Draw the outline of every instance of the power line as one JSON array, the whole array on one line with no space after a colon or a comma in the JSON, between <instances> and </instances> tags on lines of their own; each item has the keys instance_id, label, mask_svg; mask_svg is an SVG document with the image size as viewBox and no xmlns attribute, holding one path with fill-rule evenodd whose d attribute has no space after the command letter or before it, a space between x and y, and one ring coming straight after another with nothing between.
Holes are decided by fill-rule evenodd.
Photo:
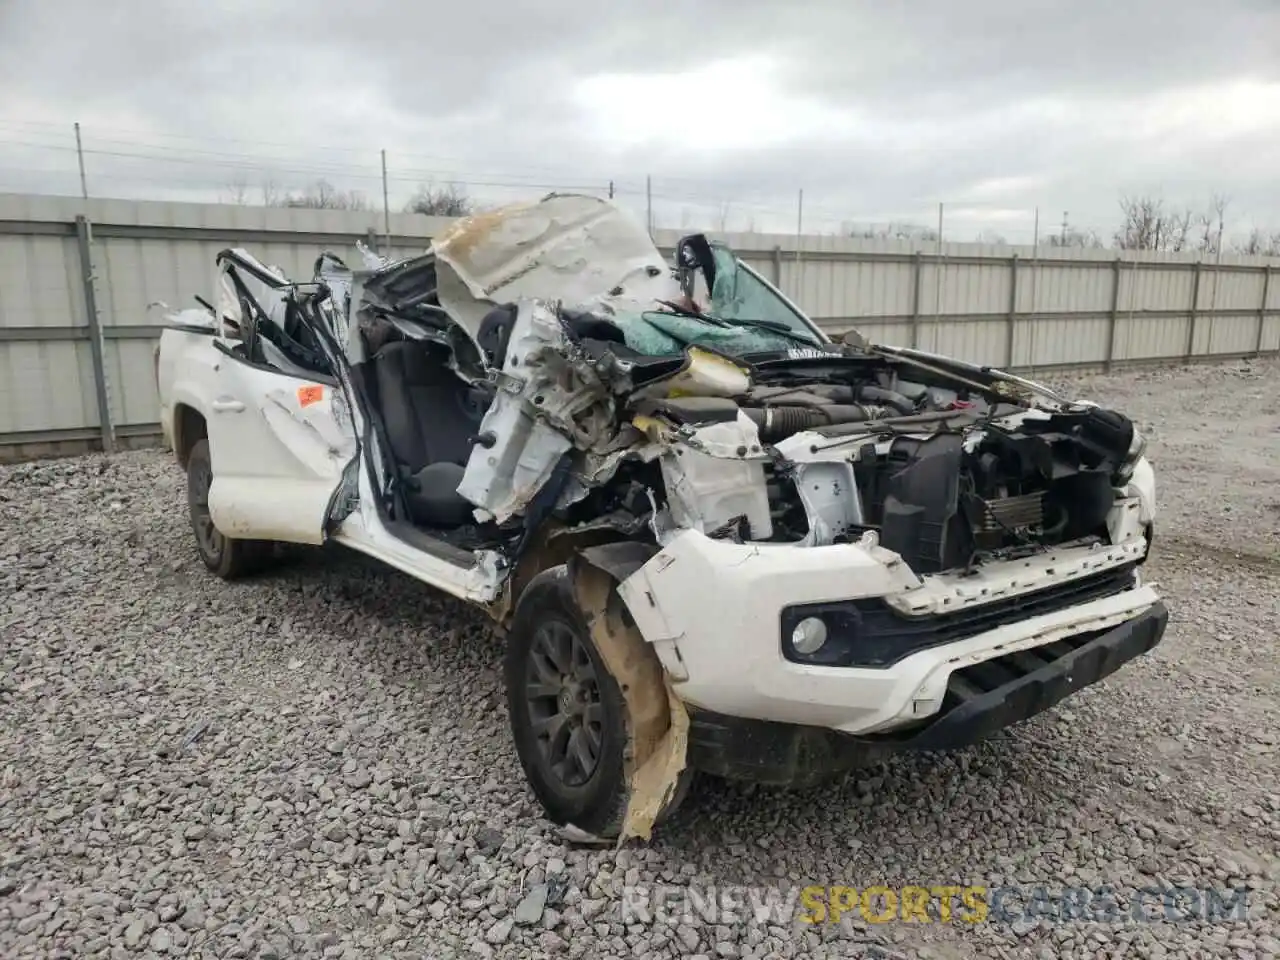
<instances>
[{"instance_id":1,"label":"power line","mask_svg":"<svg viewBox=\"0 0 1280 960\"><path fill-rule=\"evenodd\" d=\"M286 189L278 180L295 181L300 178L328 178L371 184L382 179L375 151L355 147L331 148L338 151L363 154L370 162L363 164L318 158L251 153L130 140L115 136L93 138L86 131L84 155L102 159L88 170L89 179L116 182L148 182L203 186L213 189L249 188L245 174L260 179L267 188ZM715 211L721 218L763 215L782 223L793 218L794 211L767 200L756 200L738 183L673 176L652 176L645 185L607 177L585 183L570 174L564 178L513 171L477 175L475 167L466 170L397 165L400 158L427 155L387 151L387 181L401 185L429 182L453 182L462 186L496 190L569 190L628 197L647 197L664 204ZM0 126L27 128L21 136L0 139L0 146L65 154L76 153L72 129L51 123L0 119ZM854 232L859 225L900 225L922 222L923 207L917 215L872 217L852 215L848 207L836 207L809 200L804 207L807 222L840 225L840 232ZM1008 210L999 201L967 201L954 208L953 220L982 231L1016 235L1026 234L1025 225L1005 218L991 221L962 214L971 210ZM235 174L236 181L217 183L217 173L185 177L153 172L130 174L120 172L117 162L180 166ZM309 151L331 149L319 145L167 134L150 132L148 136L199 142L269 144ZM681 185L704 186L706 191L681 190ZM6 173L26 172L9 168ZM134 149L111 149L112 145Z\"/></svg>"}]
</instances>

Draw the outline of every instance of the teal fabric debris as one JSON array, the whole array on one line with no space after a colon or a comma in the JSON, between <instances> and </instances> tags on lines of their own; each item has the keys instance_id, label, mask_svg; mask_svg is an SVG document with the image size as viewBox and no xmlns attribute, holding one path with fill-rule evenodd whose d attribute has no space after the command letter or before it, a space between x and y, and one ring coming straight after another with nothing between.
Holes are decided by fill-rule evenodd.
<instances>
[{"instance_id":1,"label":"teal fabric debris","mask_svg":"<svg viewBox=\"0 0 1280 960\"><path fill-rule=\"evenodd\" d=\"M662 356L679 354L689 345L705 346L733 356L756 352L770 352L785 351L795 346L797 341L785 335L760 328L720 325L713 321L675 313L647 312L640 314L623 314L613 318L622 330L627 346L645 356Z\"/></svg>"}]
</instances>

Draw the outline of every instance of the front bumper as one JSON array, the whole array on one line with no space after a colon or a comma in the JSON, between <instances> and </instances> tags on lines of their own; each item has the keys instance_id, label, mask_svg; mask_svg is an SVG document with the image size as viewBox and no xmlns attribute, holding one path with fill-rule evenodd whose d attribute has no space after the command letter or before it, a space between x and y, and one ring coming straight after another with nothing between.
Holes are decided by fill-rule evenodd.
<instances>
[{"instance_id":1,"label":"front bumper","mask_svg":"<svg viewBox=\"0 0 1280 960\"><path fill-rule=\"evenodd\" d=\"M1005 655L1029 653L1078 636L1106 632L1146 614L1160 599L1150 586L1137 584L1109 595L1047 610L1031 602L1035 593L1136 562L1146 552L1141 535L1115 546L1079 547L981 567L974 575L938 575L919 580L895 554L868 543L803 548L783 545L728 543L685 530L622 583L619 590L640 631L661 659L680 698L692 709L732 717L822 727L859 737L915 727L945 711L952 675ZM982 612L991 601L1019 602L1026 595L1026 616L1005 617L974 634L936 643L882 666L826 666L789 661L783 654L780 628L782 611L790 606L878 597L917 616L934 610Z\"/></svg>"},{"instance_id":2,"label":"front bumper","mask_svg":"<svg viewBox=\"0 0 1280 960\"><path fill-rule=\"evenodd\" d=\"M882 736L856 737L817 727L748 720L697 710L692 713L689 736L689 762L697 769L725 777L777 785L802 786L820 781L834 772L881 761L890 754L911 750L934 750L968 745L1046 710L1078 690L1103 679L1161 642L1169 614L1159 601L1142 614L1109 630L1076 636L1038 650L1035 660L1014 653L955 672L949 682L947 702L938 716L914 728ZM1004 680L991 686L992 677Z\"/></svg>"}]
</instances>

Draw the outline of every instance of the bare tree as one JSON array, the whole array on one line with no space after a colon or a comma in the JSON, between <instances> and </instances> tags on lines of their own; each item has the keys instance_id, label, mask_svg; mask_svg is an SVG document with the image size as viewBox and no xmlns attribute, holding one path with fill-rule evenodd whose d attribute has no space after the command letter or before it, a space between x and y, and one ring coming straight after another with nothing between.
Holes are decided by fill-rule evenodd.
<instances>
[{"instance_id":1,"label":"bare tree","mask_svg":"<svg viewBox=\"0 0 1280 960\"><path fill-rule=\"evenodd\" d=\"M405 206L405 212L434 216L457 217L468 216L474 212L475 205L459 184L450 183L438 187L434 185L420 185L417 191Z\"/></svg>"},{"instance_id":2,"label":"bare tree","mask_svg":"<svg viewBox=\"0 0 1280 960\"><path fill-rule=\"evenodd\" d=\"M996 231L988 229L980 231L975 238L976 243L987 245L1007 245L1008 241L1006 237Z\"/></svg>"},{"instance_id":3,"label":"bare tree","mask_svg":"<svg viewBox=\"0 0 1280 960\"><path fill-rule=\"evenodd\" d=\"M1235 240L1230 244L1233 252L1246 255L1263 256L1280 256L1280 231L1268 231L1255 227L1245 238Z\"/></svg>"},{"instance_id":4,"label":"bare tree","mask_svg":"<svg viewBox=\"0 0 1280 960\"><path fill-rule=\"evenodd\" d=\"M325 180L319 179L299 193L291 192L283 196L279 205L294 208L327 209L362 211L369 209L369 204L363 194L356 190L344 191L337 188Z\"/></svg>"},{"instance_id":5,"label":"bare tree","mask_svg":"<svg viewBox=\"0 0 1280 960\"><path fill-rule=\"evenodd\" d=\"M722 201L719 206L716 219L716 230L720 233L725 233L731 214L731 204L727 201Z\"/></svg>"},{"instance_id":6,"label":"bare tree","mask_svg":"<svg viewBox=\"0 0 1280 960\"><path fill-rule=\"evenodd\" d=\"M1202 251L1214 253L1220 252L1225 226L1225 212L1229 202L1229 198L1220 194L1215 194L1211 199L1208 209L1198 216L1197 223L1200 233L1198 248Z\"/></svg>"},{"instance_id":7,"label":"bare tree","mask_svg":"<svg viewBox=\"0 0 1280 960\"><path fill-rule=\"evenodd\" d=\"M1162 198L1146 195L1136 197L1126 196L1121 199L1122 222L1114 237L1114 245L1121 249L1172 251L1182 250L1188 239L1192 220L1190 212L1174 212L1167 208Z\"/></svg>"},{"instance_id":8,"label":"bare tree","mask_svg":"<svg viewBox=\"0 0 1280 960\"><path fill-rule=\"evenodd\" d=\"M1197 213L1188 208L1175 208L1166 204L1162 198L1150 196L1123 197L1120 204L1123 215L1121 226L1114 235L1115 246L1122 249L1154 250L1176 252L1194 249L1206 252L1219 252L1225 228L1225 215L1230 199L1224 195L1214 194L1207 208Z\"/></svg>"},{"instance_id":9,"label":"bare tree","mask_svg":"<svg viewBox=\"0 0 1280 960\"><path fill-rule=\"evenodd\" d=\"M220 194L220 202L236 205L244 206L249 204L248 197L249 186L247 178L243 174L239 174L227 182Z\"/></svg>"},{"instance_id":10,"label":"bare tree","mask_svg":"<svg viewBox=\"0 0 1280 960\"><path fill-rule=\"evenodd\" d=\"M1171 211L1166 215L1164 232L1165 238L1164 246L1156 249L1165 249L1172 252L1180 252L1188 248L1192 239L1193 223L1195 216L1190 209L1184 208L1178 211Z\"/></svg>"},{"instance_id":11,"label":"bare tree","mask_svg":"<svg viewBox=\"0 0 1280 960\"><path fill-rule=\"evenodd\" d=\"M262 182L260 186L263 206L278 206L282 205L282 193L280 187L273 179L269 178Z\"/></svg>"},{"instance_id":12,"label":"bare tree","mask_svg":"<svg viewBox=\"0 0 1280 960\"><path fill-rule=\"evenodd\" d=\"M938 238L937 229L908 223L890 223L886 224L875 224L853 229L849 235L856 238L912 240L927 242L935 242Z\"/></svg>"},{"instance_id":13,"label":"bare tree","mask_svg":"<svg viewBox=\"0 0 1280 960\"><path fill-rule=\"evenodd\" d=\"M1051 247L1067 248L1095 249L1104 247L1103 240L1095 230L1070 227L1064 232L1056 234L1049 234L1046 239L1047 245Z\"/></svg>"},{"instance_id":14,"label":"bare tree","mask_svg":"<svg viewBox=\"0 0 1280 960\"><path fill-rule=\"evenodd\" d=\"M1162 201L1151 197L1134 197L1124 196L1120 202L1123 218L1114 238L1115 244L1118 248L1148 250L1160 249L1163 241L1164 213Z\"/></svg>"}]
</instances>

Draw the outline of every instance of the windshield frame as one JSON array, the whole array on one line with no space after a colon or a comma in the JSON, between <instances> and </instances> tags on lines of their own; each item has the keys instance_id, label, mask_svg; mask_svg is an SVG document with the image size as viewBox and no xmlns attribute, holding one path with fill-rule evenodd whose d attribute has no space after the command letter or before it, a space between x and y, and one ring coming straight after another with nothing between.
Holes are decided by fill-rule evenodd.
<instances>
[{"instance_id":1,"label":"windshield frame","mask_svg":"<svg viewBox=\"0 0 1280 960\"><path fill-rule=\"evenodd\" d=\"M796 315L803 325L807 329L817 337L821 343L827 344L834 343L817 324L792 300L759 272L740 258L735 256L740 270L744 270L762 284L792 312Z\"/></svg>"}]
</instances>

